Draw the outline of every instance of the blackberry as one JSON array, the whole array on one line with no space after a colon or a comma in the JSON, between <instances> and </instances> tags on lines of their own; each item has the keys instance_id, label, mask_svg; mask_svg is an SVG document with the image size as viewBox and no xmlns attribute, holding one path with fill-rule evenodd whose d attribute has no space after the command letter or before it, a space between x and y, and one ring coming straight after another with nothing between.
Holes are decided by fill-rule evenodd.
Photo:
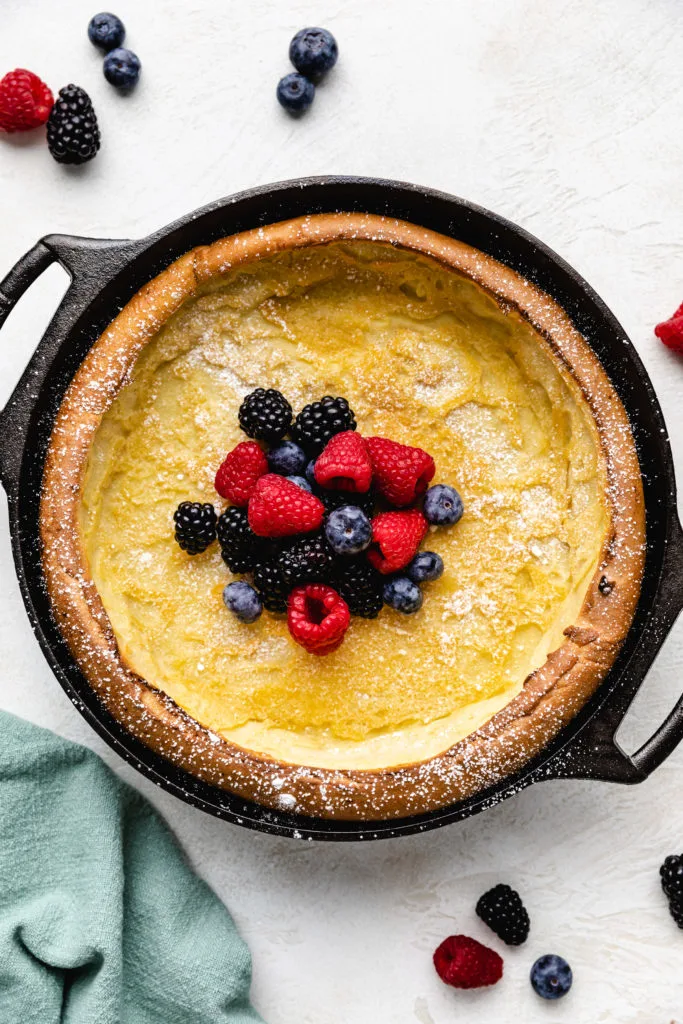
<instances>
[{"instance_id":1,"label":"blackberry","mask_svg":"<svg viewBox=\"0 0 683 1024\"><path fill-rule=\"evenodd\" d=\"M481 896L476 906L476 913L486 925L494 931L502 941L509 945L520 945L525 942L529 934L530 922L529 916L518 893L508 885L500 884L494 887Z\"/></svg>"},{"instance_id":2,"label":"blackberry","mask_svg":"<svg viewBox=\"0 0 683 1024\"><path fill-rule=\"evenodd\" d=\"M276 560L281 571L284 582L290 589L303 584L315 582L325 582L331 577L335 561L334 554L322 533L316 533L296 540L285 548Z\"/></svg>"},{"instance_id":3,"label":"blackberry","mask_svg":"<svg viewBox=\"0 0 683 1024\"><path fill-rule=\"evenodd\" d=\"M300 445L312 456L320 453L332 436L344 431L356 430L356 420L347 400L341 397L324 396L320 401L309 404L298 414L291 429L291 435L295 442Z\"/></svg>"},{"instance_id":4,"label":"blackberry","mask_svg":"<svg viewBox=\"0 0 683 1024\"><path fill-rule=\"evenodd\" d=\"M369 518L373 517L375 505L375 496L373 492L361 493L328 490L316 486L314 493L322 502L325 507L326 515L343 506L354 506L360 508Z\"/></svg>"},{"instance_id":5,"label":"blackberry","mask_svg":"<svg viewBox=\"0 0 683 1024\"><path fill-rule=\"evenodd\" d=\"M217 525L217 535L223 559L232 573L244 573L252 571L257 563L263 556L263 542L250 528L246 509L235 507L229 507L219 517Z\"/></svg>"},{"instance_id":6,"label":"blackberry","mask_svg":"<svg viewBox=\"0 0 683 1024\"><path fill-rule=\"evenodd\" d=\"M216 513L212 504L186 501L180 504L175 512L173 517L175 524L175 538L180 547L190 555L199 554L206 550L216 538Z\"/></svg>"},{"instance_id":7,"label":"blackberry","mask_svg":"<svg viewBox=\"0 0 683 1024\"><path fill-rule=\"evenodd\" d=\"M285 583L282 570L277 560L269 560L257 564L253 574L254 585L261 599L263 606L271 612L284 612L287 608L287 599L291 588Z\"/></svg>"},{"instance_id":8,"label":"blackberry","mask_svg":"<svg viewBox=\"0 0 683 1024\"><path fill-rule=\"evenodd\" d=\"M669 904L669 909L672 917L678 928L683 930L683 900L671 900Z\"/></svg>"},{"instance_id":9,"label":"blackberry","mask_svg":"<svg viewBox=\"0 0 683 1024\"><path fill-rule=\"evenodd\" d=\"M80 165L94 158L100 147L100 134L96 116L89 96L84 90L74 84L70 84L60 90L47 123L47 140L50 153L58 163Z\"/></svg>"},{"instance_id":10,"label":"blackberry","mask_svg":"<svg viewBox=\"0 0 683 1024\"><path fill-rule=\"evenodd\" d=\"M348 604L351 614L365 618L376 618L383 605L383 589L385 580L377 570L368 562L364 558L348 563L339 571L333 584L340 594Z\"/></svg>"},{"instance_id":11,"label":"blackberry","mask_svg":"<svg viewBox=\"0 0 683 1024\"><path fill-rule=\"evenodd\" d=\"M683 856L673 855L669 855L660 868L660 874L662 887L669 900L673 900L677 901L683 905Z\"/></svg>"},{"instance_id":12,"label":"blackberry","mask_svg":"<svg viewBox=\"0 0 683 1024\"><path fill-rule=\"evenodd\" d=\"M279 441L289 429L292 419L292 408L288 401L279 391L272 389L257 388L244 399L240 407L238 416L241 429L250 437L258 440L262 440L272 443Z\"/></svg>"}]
</instances>

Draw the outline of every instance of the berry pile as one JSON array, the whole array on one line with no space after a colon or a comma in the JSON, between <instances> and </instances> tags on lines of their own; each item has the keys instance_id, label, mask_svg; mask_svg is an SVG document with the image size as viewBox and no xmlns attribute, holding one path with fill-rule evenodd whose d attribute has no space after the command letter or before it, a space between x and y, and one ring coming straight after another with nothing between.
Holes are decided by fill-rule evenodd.
<instances>
[{"instance_id":1,"label":"berry pile","mask_svg":"<svg viewBox=\"0 0 683 1024\"><path fill-rule=\"evenodd\" d=\"M289 51L290 60L296 71L286 75L279 81L276 94L279 102L290 114L299 115L306 111L311 105L315 97L315 84L335 65L338 58L338 48L334 36L325 29L311 27L300 30L291 41Z\"/></svg>"},{"instance_id":2,"label":"berry pile","mask_svg":"<svg viewBox=\"0 0 683 1024\"><path fill-rule=\"evenodd\" d=\"M417 612L423 603L421 585L440 578L445 564L436 552L418 551L430 525L455 525L464 513L459 494L447 484L429 485L435 473L434 459L424 450L379 437L364 438L358 433L355 416L346 398L327 396L304 407L296 416L286 398L278 390L259 388L245 397L238 412L239 425L251 440L241 442L225 456L215 475L216 492L231 504L217 517L213 505L184 501L175 512L175 539L190 556L204 552L217 538L224 561L233 574L252 574L252 582L229 583L224 592L225 605L241 622L256 622L262 611L287 612L289 629L294 640L311 653L326 655L340 646L352 615L376 619L384 604L407 615Z\"/></svg>"}]
</instances>

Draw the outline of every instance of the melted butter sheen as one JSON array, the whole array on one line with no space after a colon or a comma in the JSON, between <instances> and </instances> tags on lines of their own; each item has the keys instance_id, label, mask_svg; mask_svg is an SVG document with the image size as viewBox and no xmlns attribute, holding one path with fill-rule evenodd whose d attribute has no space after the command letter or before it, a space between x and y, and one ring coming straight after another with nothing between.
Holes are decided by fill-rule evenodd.
<instances>
[{"instance_id":1,"label":"melted butter sheen","mask_svg":"<svg viewBox=\"0 0 683 1024\"><path fill-rule=\"evenodd\" d=\"M514 312L506 312L474 282L422 257L376 243L338 243L274 256L227 274L186 304L144 349L133 374L103 419L93 447L84 483L81 528L90 568L127 664L203 724L245 746L299 764L377 768L433 756L483 723L518 692L529 672L541 665L574 618L598 560L607 528L604 466L595 425L577 386L533 328ZM255 625L242 625L225 610L220 593L231 577L216 546L191 559L174 544L172 514L180 500L213 501L219 509L213 476L226 451L245 438L237 426L237 410L244 395L258 385L282 389L296 410L327 393L348 397L363 435L379 434L428 449L437 461L436 481L452 483L462 493L467 513L458 526L430 532L423 546L441 553L446 567L443 579L426 586L422 611L409 617L385 608L377 620L354 619L339 651L319 660L291 642L284 617L265 613Z\"/></svg>"}]
</instances>

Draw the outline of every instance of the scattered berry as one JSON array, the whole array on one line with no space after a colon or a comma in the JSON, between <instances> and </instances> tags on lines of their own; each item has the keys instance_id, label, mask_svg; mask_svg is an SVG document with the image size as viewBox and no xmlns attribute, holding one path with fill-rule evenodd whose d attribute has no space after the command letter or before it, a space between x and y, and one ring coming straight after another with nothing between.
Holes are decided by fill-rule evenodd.
<instances>
[{"instance_id":1,"label":"scattered berry","mask_svg":"<svg viewBox=\"0 0 683 1024\"><path fill-rule=\"evenodd\" d=\"M137 84L141 71L141 61L135 53L127 49L119 47L108 53L104 60L103 67L104 76L109 83L118 89L130 90Z\"/></svg>"},{"instance_id":2,"label":"scattered berry","mask_svg":"<svg viewBox=\"0 0 683 1024\"><path fill-rule=\"evenodd\" d=\"M385 604L404 614L413 614L421 608L423 601L423 596L418 586L411 580L404 576L399 576L388 581L385 585L383 591L383 599Z\"/></svg>"},{"instance_id":3,"label":"scattered berry","mask_svg":"<svg viewBox=\"0 0 683 1024\"><path fill-rule=\"evenodd\" d=\"M658 324L655 328L655 335L668 347L679 354L683 354L683 304L680 305L670 319Z\"/></svg>"},{"instance_id":4,"label":"scattered berry","mask_svg":"<svg viewBox=\"0 0 683 1024\"><path fill-rule=\"evenodd\" d=\"M318 655L328 654L337 649L342 642L350 620L349 608L343 598L332 587L316 583L296 588L290 593L287 609L288 626L293 639L309 652Z\"/></svg>"},{"instance_id":5,"label":"scattered berry","mask_svg":"<svg viewBox=\"0 0 683 1024\"><path fill-rule=\"evenodd\" d=\"M244 573L252 571L257 563L263 558L264 550L264 541L255 535L249 526L247 511L243 508L229 507L220 516L217 523L217 535L223 559L232 573Z\"/></svg>"},{"instance_id":6,"label":"scattered berry","mask_svg":"<svg viewBox=\"0 0 683 1024\"><path fill-rule=\"evenodd\" d=\"M423 510L425 516L429 523L437 525L452 525L458 522L462 516L464 509L462 499L456 490L449 485L437 484L428 489L425 496Z\"/></svg>"},{"instance_id":7,"label":"scattered berry","mask_svg":"<svg viewBox=\"0 0 683 1024\"><path fill-rule=\"evenodd\" d=\"M125 27L123 23L116 15L103 11L92 18L88 26L88 37L95 46L106 52L122 46L125 36Z\"/></svg>"},{"instance_id":8,"label":"scattered berry","mask_svg":"<svg viewBox=\"0 0 683 1024\"><path fill-rule=\"evenodd\" d=\"M241 428L249 437L273 443L280 441L289 428L292 418L292 410L290 404L280 392L274 389L257 388L244 399L240 407L238 415Z\"/></svg>"},{"instance_id":9,"label":"scattered berry","mask_svg":"<svg viewBox=\"0 0 683 1024\"><path fill-rule=\"evenodd\" d=\"M252 494L258 479L268 472L268 461L256 441L240 442L225 458L218 470L215 479L215 488L220 496L238 506L246 506Z\"/></svg>"},{"instance_id":10,"label":"scattered berry","mask_svg":"<svg viewBox=\"0 0 683 1024\"><path fill-rule=\"evenodd\" d=\"M678 928L683 930L683 900L670 900L669 905L670 913Z\"/></svg>"},{"instance_id":11,"label":"scattered berry","mask_svg":"<svg viewBox=\"0 0 683 1024\"><path fill-rule=\"evenodd\" d=\"M254 623L262 613L263 608L261 600L257 592L251 585L244 581L236 581L228 584L223 591L223 599L226 606L239 620L245 623Z\"/></svg>"},{"instance_id":12,"label":"scattered berry","mask_svg":"<svg viewBox=\"0 0 683 1024\"><path fill-rule=\"evenodd\" d=\"M325 521L325 534L332 550L339 555L352 555L357 554L369 547L372 537L372 526L370 521L363 511L357 507L346 505L331 512Z\"/></svg>"},{"instance_id":13,"label":"scattered berry","mask_svg":"<svg viewBox=\"0 0 683 1024\"><path fill-rule=\"evenodd\" d=\"M272 612L283 612L287 610L287 599L290 589L286 584L279 564L274 560L266 560L256 565L253 576L254 585L265 608Z\"/></svg>"},{"instance_id":14,"label":"scattered berry","mask_svg":"<svg viewBox=\"0 0 683 1024\"><path fill-rule=\"evenodd\" d=\"M338 47L334 37L328 30L311 27L300 30L291 41L289 49L289 55L291 62L300 73L311 78L316 78L328 71L336 64L338 57Z\"/></svg>"},{"instance_id":15,"label":"scattered berry","mask_svg":"<svg viewBox=\"0 0 683 1024\"><path fill-rule=\"evenodd\" d=\"M311 106L315 97L315 87L312 81L297 72L292 72L279 80L276 92L277 98L281 106L291 114L302 114Z\"/></svg>"},{"instance_id":16,"label":"scattered berry","mask_svg":"<svg viewBox=\"0 0 683 1024\"><path fill-rule=\"evenodd\" d=\"M328 514L339 508L346 506L352 506L360 508L370 519L373 515L375 504L375 496L373 492L353 494L341 491L335 491L318 488L315 492L325 506L326 514Z\"/></svg>"},{"instance_id":17,"label":"scattered berry","mask_svg":"<svg viewBox=\"0 0 683 1024\"><path fill-rule=\"evenodd\" d=\"M309 493L312 493L312 487L308 480L304 477L295 475L293 476L287 476L286 479L293 483L302 488Z\"/></svg>"},{"instance_id":18,"label":"scattered berry","mask_svg":"<svg viewBox=\"0 0 683 1024\"><path fill-rule=\"evenodd\" d=\"M339 397L325 396L320 401L309 404L297 415L291 430L291 437L312 456L317 456L333 436L345 431L352 431L356 429L355 416L346 399Z\"/></svg>"},{"instance_id":19,"label":"scattered berry","mask_svg":"<svg viewBox=\"0 0 683 1024\"><path fill-rule=\"evenodd\" d=\"M503 959L493 950L466 935L455 935L447 938L437 948L433 956L434 965L437 973L443 982L456 988L469 989L492 985L499 981L503 974Z\"/></svg>"},{"instance_id":20,"label":"scattered berry","mask_svg":"<svg viewBox=\"0 0 683 1024\"><path fill-rule=\"evenodd\" d=\"M100 134L96 116L90 98L84 90L73 83L60 90L47 122L47 140L50 153L58 163L79 165L85 163L95 157L100 147Z\"/></svg>"},{"instance_id":21,"label":"scattered berry","mask_svg":"<svg viewBox=\"0 0 683 1024\"><path fill-rule=\"evenodd\" d=\"M180 504L174 513L175 531L175 538L180 547L190 555L195 555L204 552L216 538L216 527L217 519L215 510L212 504L185 501Z\"/></svg>"},{"instance_id":22,"label":"scattered berry","mask_svg":"<svg viewBox=\"0 0 683 1024\"><path fill-rule=\"evenodd\" d=\"M370 455L376 489L392 504L398 506L407 506L425 492L429 482L434 477L435 467L433 457L420 448L412 447L381 437L371 437L366 440L367 449Z\"/></svg>"},{"instance_id":23,"label":"scattered berry","mask_svg":"<svg viewBox=\"0 0 683 1024\"><path fill-rule=\"evenodd\" d=\"M422 551L417 554L407 566L405 572L407 577L415 583L421 583L434 581L442 576L444 569L443 559L437 553L429 551Z\"/></svg>"},{"instance_id":24,"label":"scattered berry","mask_svg":"<svg viewBox=\"0 0 683 1024\"><path fill-rule=\"evenodd\" d=\"M44 124L48 119L54 103L53 94L46 84L36 75L26 69L17 69L6 74L0 81L0 133L13 133L31 130Z\"/></svg>"},{"instance_id":25,"label":"scattered berry","mask_svg":"<svg viewBox=\"0 0 683 1024\"><path fill-rule=\"evenodd\" d=\"M324 506L318 498L283 477L270 473L261 477L257 482L248 506L249 525L258 536L267 537L281 537L318 530L322 523Z\"/></svg>"},{"instance_id":26,"label":"scattered berry","mask_svg":"<svg viewBox=\"0 0 683 1024\"><path fill-rule=\"evenodd\" d=\"M669 855L660 868L660 875L662 887L669 900L683 901L683 856L673 855Z\"/></svg>"},{"instance_id":27,"label":"scattered berry","mask_svg":"<svg viewBox=\"0 0 683 1024\"><path fill-rule=\"evenodd\" d=\"M427 524L424 517L418 510L411 510L381 513L372 519L373 536L371 545L366 555L377 570L384 574L395 572L408 564L415 554L427 530Z\"/></svg>"},{"instance_id":28,"label":"scattered berry","mask_svg":"<svg viewBox=\"0 0 683 1024\"><path fill-rule=\"evenodd\" d=\"M365 559L360 559L349 562L339 569L334 582L337 590L347 603L351 614L357 616L365 618L376 618L383 606L383 591L385 580Z\"/></svg>"},{"instance_id":29,"label":"scattered berry","mask_svg":"<svg viewBox=\"0 0 683 1024\"><path fill-rule=\"evenodd\" d=\"M530 973L531 984L537 994L546 1000L555 1000L565 996L571 987L573 978L570 966L563 958L552 954L541 956L534 964Z\"/></svg>"},{"instance_id":30,"label":"scattered berry","mask_svg":"<svg viewBox=\"0 0 683 1024\"><path fill-rule=\"evenodd\" d=\"M271 449L267 454L268 465L271 472L285 476L302 475L306 469L307 461L306 454L300 446L291 441L283 441L277 446Z\"/></svg>"},{"instance_id":31,"label":"scattered berry","mask_svg":"<svg viewBox=\"0 0 683 1024\"><path fill-rule=\"evenodd\" d=\"M489 890L481 896L476 905L476 913L486 925L494 931L502 941L509 945L520 945L526 941L529 933L530 923L529 916L518 893L508 885L499 884Z\"/></svg>"},{"instance_id":32,"label":"scattered berry","mask_svg":"<svg viewBox=\"0 0 683 1024\"><path fill-rule=\"evenodd\" d=\"M335 563L334 554L323 534L315 534L299 538L289 545L282 551L277 560L285 583L291 588L308 583L323 582L331 577Z\"/></svg>"},{"instance_id":33,"label":"scattered berry","mask_svg":"<svg viewBox=\"0 0 683 1024\"><path fill-rule=\"evenodd\" d=\"M373 474L373 467L364 440L355 432L350 430L334 435L316 460L314 473L317 484L323 488L355 493L364 493L369 490Z\"/></svg>"}]
</instances>

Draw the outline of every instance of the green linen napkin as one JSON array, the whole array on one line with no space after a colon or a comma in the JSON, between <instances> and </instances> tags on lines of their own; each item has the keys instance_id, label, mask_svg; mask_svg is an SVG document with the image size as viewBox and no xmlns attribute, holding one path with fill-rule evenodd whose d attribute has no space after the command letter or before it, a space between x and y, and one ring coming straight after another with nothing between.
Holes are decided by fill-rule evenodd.
<instances>
[{"instance_id":1,"label":"green linen napkin","mask_svg":"<svg viewBox=\"0 0 683 1024\"><path fill-rule=\"evenodd\" d=\"M141 797L117 778L94 753L11 715L0 712L0 1022L8 1024L263 1024L249 1003L251 958L225 907L188 866L167 827Z\"/></svg>"}]
</instances>

